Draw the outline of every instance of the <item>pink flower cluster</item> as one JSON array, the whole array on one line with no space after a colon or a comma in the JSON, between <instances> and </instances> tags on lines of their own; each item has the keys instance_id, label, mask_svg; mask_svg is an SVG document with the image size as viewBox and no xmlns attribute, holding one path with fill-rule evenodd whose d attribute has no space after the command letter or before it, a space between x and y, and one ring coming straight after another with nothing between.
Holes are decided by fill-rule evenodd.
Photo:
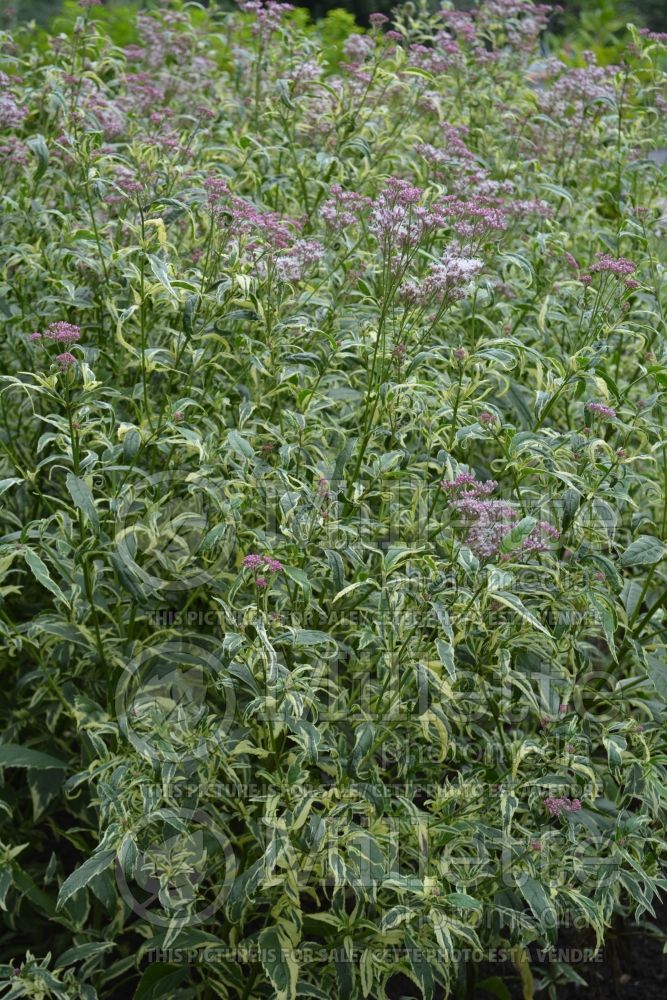
<instances>
[{"instance_id":1,"label":"pink flower cluster","mask_svg":"<svg viewBox=\"0 0 667 1000\"><path fill-rule=\"evenodd\" d=\"M276 259L276 272L279 280L296 282L302 278L306 271L316 265L323 258L324 250L319 242L312 240L298 240L288 250L286 254Z\"/></svg>"},{"instance_id":2,"label":"pink flower cluster","mask_svg":"<svg viewBox=\"0 0 667 1000\"><path fill-rule=\"evenodd\" d=\"M343 47L344 54L350 60L352 67L357 66L363 63L374 48L374 42L368 35L353 33L346 38Z\"/></svg>"},{"instance_id":3,"label":"pink flower cluster","mask_svg":"<svg viewBox=\"0 0 667 1000\"><path fill-rule=\"evenodd\" d=\"M478 482L470 473L461 473L452 481L442 481L440 487L455 498L451 502L451 508L463 516L467 527L466 543L478 558L491 558L497 555L505 538L511 531L519 516L517 510L504 500L484 499L496 489L498 484L492 480ZM560 533L547 521L539 521L517 546L517 550L526 554L547 551L549 540L560 538Z\"/></svg>"},{"instance_id":4,"label":"pink flower cluster","mask_svg":"<svg viewBox=\"0 0 667 1000\"><path fill-rule=\"evenodd\" d=\"M467 146L463 138L470 131L464 126L454 126L446 122L441 125L444 142L444 149L439 149L428 143L420 143L415 146L415 151L429 162L440 165L444 165L456 161L466 161L475 163L476 159L475 155Z\"/></svg>"},{"instance_id":5,"label":"pink flower cluster","mask_svg":"<svg viewBox=\"0 0 667 1000\"><path fill-rule=\"evenodd\" d=\"M584 405L586 410L595 414L604 419L612 419L616 417L616 411L612 408L597 402L589 402Z\"/></svg>"},{"instance_id":6,"label":"pink flower cluster","mask_svg":"<svg viewBox=\"0 0 667 1000\"><path fill-rule=\"evenodd\" d=\"M293 5L289 3L276 2L276 0L241 0L239 6L245 13L254 14L256 19L252 28L253 34L261 36L265 40L279 29L283 14L294 9Z\"/></svg>"},{"instance_id":7,"label":"pink flower cluster","mask_svg":"<svg viewBox=\"0 0 667 1000\"><path fill-rule=\"evenodd\" d=\"M488 199L480 198L474 201L468 200L461 200L453 196L446 196L443 200L446 204L446 215L451 218L454 229L458 236L470 240L478 240L485 237L492 231L502 231L507 229L508 224L504 213L499 207L489 204Z\"/></svg>"},{"instance_id":8,"label":"pink flower cluster","mask_svg":"<svg viewBox=\"0 0 667 1000\"><path fill-rule=\"evenodd\" d=\"M182 13L175 11L164 11L157 15L142 13L137 14L137 27L144 47L144 57L148 66L155 68L164 66L168 58L179 64L185 64L190 55L192 44L190 34L182 29L188 22Z\"/></svg>"},{"instance_id":9,"label":"pink flower cluster","mask_svg":"<svg viewBox=\"0 0 667 1000\"><path fill-rule=\"evenodd\" d=\"M363 209L371 203L371 199L362 196L352 191L345 191L339 184L333 184L330 189L330 198L323 203L320 209L320 215L331 228L338 232L356 223Z\"/></svg>"},{"instance_id":10,"label":"pink flower cluster","mask_svg":"<svg viewBox=\"0 0 667 1000\"><path fill-rule=\"evenodd\" d=\"M411 247L417 244L424 230L426 210L418 205L422 196L421 189L400 178L390 177L384 190L379 194L373 205L369 222L370 232L386 247Z\"/></svg>"},{"instance_id":11,"label":"pink flower cluster","mask_svg":"<svg viewBox=\"0 0 667 1000\"><path fill-rule=\"evenodd\" d=\"M649 40L661 43L667 43L667 32L657 32L647 28L641 28L639 34L649 39Z\"/></svg>"},{"instance_id":12,"label":"pink flower cluster","mask_svg":"<svg viewBox=\"0 0 667 1000\"><path fill-rule=\"evenodd\" d=\"M539 521L531 532L524 540L521 547L524 552L540 552L545 551L549 548L548 540L558 540L560 537L560 532L552 525L547 521Z\"/></svg>"},{"instance_id":13,"label":"pink flower cluster","mask_svg":"<svg viewBox=\"0 0 667 1000\"><path fill-rule=\"evenodd\" d=\"M588 268L592 272L600 272L604 271L619 275L630 275L636 271L636 265L632 262L624 257L614 258L609 254L596 253L597 260Z\"/></svg>"},{"instance_id":14,"label":"pink flower cluster","mask_svg":"<svg viewBox=\"0 0 667 1000\"><path fill-rule=\"evenodd\" d=\"M466 542L473 552L480 558L490 558L498 554L502 542L513 526L518 517L517 511L509 504L500 500L481 500L467 497L463 497L452 502L452 508L464 517L468 523Z\"/></svg>"},{"instance_id":15,"label":"pink flower cluster","mask_svg":"<svg viewBox=\"0 0 667 1000\"><path fill-rule=\"evenodd\" d=\"M79 340L81 336L81 331L79 326L63 321L58 321L49 325L44 333L36 332L27 337L32 342L48 340L68 347ZM63 372L76 362L76 357L67 350L55 356L55 360Z\"/></svg>"},{"instance_id":16,"label":"pink flower cluster","mask_svg":"<svg viewBox=\"0 0 667 1000\"><path fill-rule=\"evenodd\" d=\"M232 193L225 178L209 177L203 183L208 195L208 204L235 237L260 236L258 241L253 239L247 246L252 249L262 245L272 249L287 249L293 243L295 230L301 230L301 225L297 220L282 217L276 212L264 211L249 201Z\"/></svg>"},{"instance_id":17,"label":"pink flower cluster","mask_svg":"<svg viewBox=\"0 0 667 1000\"><path fill-rule=\"evenodd\" d=\"M559 816L564 813L581 811L581 802L578 798L572 799L566 796L560 797L549 796L545 798L544 803L551 815Z\"/></svg>"},{"instance_id":18,"label":"pink flower cluster","mask_svg":"<svg viewBox=\"0 0 667 1000\"><path fill-rule=\"evenodd\" d=\"M0 146L0 162L7 164L11 163L17 166L24 166L29 162L28 147L17 137L13 135L7 135L4 142Z\"/></svg>"},{"instance_id":19,"label":"pink flower cluster","mask_svg":"<svg viewBox=\"0 0 667 1000\"><path fill-rule=\"evenodd\" d=\"M548 72L552 79L549 85L540 90L536 96L542 110L571 129L590 128L590 124L595 121L595 115L591 112L595 102L603 102L614 98L615 94L613 80L615 71L615 67L602 67L595 65L595 57L589 53L587 67L577 68L568 68L558 59L549 60Z\"/></svg>"},{"instance_id":20,"label":"pink flower cluster","mask_svg":"<svg viewBox=\"0 0 667 1000\"><path fill-rule=\"evenodd\" d=\"M471 11L441 10L440 15L446 24L446 32L436 34L436 40L442 45L440 34L446 39L456 39L455 44L470 50L470 54L478 65L501 60L505 49L510 48L527 56L531 54L539 36L546 26L553 11L552 7L542 4L535 4L526 0L488 0ZM502 38L500 45L496 45L495 36L502 25Z\"/></svg>"},{"instance_id":21,"label":"pink flower cluster","mask_svg":"<svg viewBox=\"0 0 667 1000\"><path fill-rule=\"evenodd\" d=\"M446 492L454 493L459 497L464 496L477 498L491 494L497 489L498 484L495 480L478 481L472 473L461 473L453 480L442 480L440 484L441 489Z\"/></svg>"},{"instance_id":22,"label":"pink flower cluster","mask_svg":"<svg viewBox=\"0 0 667 1000\"><path fill-rule=\"evenodd\" d=\"M243 567L251 570L256 573L260 570L271 573L277 573L283 570L284 567L280 561L268 555L250 554L243 558ZM269 585L266 577L262 575L255 575L255 584L260 588L264 588Z\"/></svg>"},{"instance_id":23,"label":"pink flower cluster","mask_svg":"<svg viewBox=\"0 0 667 1000\"><path fill-rule=\"evenodd\" d=\"M403 295L410 301L426 304L432 301L441 303L446 299L457 299L463 297L465 287L481 269L484 263L479 259L460 255L448 250L440 263L432 263L422 282L409 281L402 288Z\"/></svg>"},{"instance_id":24,"label":"pink flower cluster","mask_svg":"<svg viewBox=\"0 0 667 1000\"><path fill-rule=\"evenodd\" d=\"M463 54L457 41L453 40L444 30L434 33L433 44L428 46L420 43L410 44L409 49L409 65L417 67L435 73L443 73L454 67L463 67L464 63ZM399 36L394 40L401 41L402 37L399 33L387 32L388 37Z\"/></svg>"},{"instance_id":25,"label":"pink flower cluster","mask_svg":"<svg viewBox=\"0 0 667 1000\"><path fill-rule=\"evenodd\" d=\"M130 170L122 166L117 166L115 174L115 182L120 189L126 194L135 194L142 190L142 185Z\"/></svg>"},{"instance_id":26,"label":"pink flower cluster","mask_svg":"<svg viewBox=\"0 0 667 1000\"><path fill-rule=\"evenodd\" d=\"M29 336L30 341L36 341L42 338L69 345L79 340L81 335L81 331L79 326L63 321L58 321L49 325L49 326L43 334L36 332Z\"/></svg>"},{"instance_id":27,"label":"pink flower cluster","mask_svg":"<svg viewBox=\"0 0 667 1000\"><path fill-rule=\"evenodd\" d=\"M5 89L10 82L10 78L5 74L0 71L0 128L4 129L9 128L13 128L21 124L28 113L27 109L18 105L14 97L10 91Z\"/></svg>"},{"instance_id":28,"label":"pink flower cluster","mask_svg":"<svg viewBox=\"0 0 667 1000\"><path fill-rule=\"evenodd\" d=\"M512 192L512 185L487 181L485 172L481 171L475 183L462 184L460 193L445 195L427 205L423 203L423 190L403 178L391 177L372 203L368 225L369 231L379 242L385 253L405 252L418 246L422 239L440 230L452 230L466 243L479 243L495 231L502 231L508 228L507 213L521 214L530 211L548 214L551 208L539 200L504 202L498 196ZM344 191L337 185L332 185L332 197L322 206L321 215L331 226L339 231L356 222L368 199ZM446 134L447 152L442 152L427 143L416 147L428 159L447 165L453 157L463 157L463 150L472 157L459 135L462 130L452 128L451 134ZM481 263L460 248L453 248L443 263L449 264L447 278L459 281L481 267ZM482 182L488 187L489 194L484 194ZM458 262L459 270L467 273L454 274ZM448 149L452 141L455 149ZM441 273L436 281L446 276Z\"/></svg>"}]
</instances>

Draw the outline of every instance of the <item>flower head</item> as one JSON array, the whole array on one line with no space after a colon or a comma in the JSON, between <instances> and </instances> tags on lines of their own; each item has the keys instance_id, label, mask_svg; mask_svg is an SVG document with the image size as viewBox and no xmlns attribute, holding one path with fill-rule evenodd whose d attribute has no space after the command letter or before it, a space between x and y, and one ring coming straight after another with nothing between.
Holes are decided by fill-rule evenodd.
<instances>
[{"instance_id":1,"label":"flower head","mask_svg":"<svg viewBox=\"0 0 667 1000\"><path fill-rule=\"evenodd\" d=\"M242 564L244 568L255 571L260 569L272 573L276 573L283 570L283 566L281 562L271 556L253 553L245 556Z\"/></svg>"},{"instance_id":2,"label":"flower head","mask_svg":"<svg viewBox=\"0 0 667 1000\"><path fill-rule=\"evenodd\" d=\"M551 815L559 816L564 813L573 812L581 811L581 801L578 799L571 799L567 796L559 797L549 796L545 798L544 803Z\"/></svg>"},{"instance_id":3,"label":"flower head","mask_svg":"<svg viewBox=\"0 0 667 1000\"><path fill-rule=\"evenodd\" d=\"M243 560L243 567L249 569L255 569L259 568L262 564L262 557L257 554L250 554L245 556Z\"/></svg>"},{"instance_id":4,"label":"flower head","mask_svg":"<svg viewBox=\"0 0 667 1000\"><path fill-rule=\"evenodd\" d=\"M321 259L324 253L324 248L315 240L297 240L287 251L285 255L278 257L276 261L276 271L278 278L282 281L299 281L307 270L315 266Z\"/></svg>"},{"instance_id":5,"label":"flower head","mask_svg":"<svg viewBox=\"0 0 667 1000\"><path fill-rule=\"evenodd\" d=\"M461 496L478 498L483 496L487 496L495 491L498 485L495 480L478 481L473 474L464 472L458 474L454 480L442 480L439 487L444 491L457 497Z\"/></svg>"},{"instance_id":6,"label":"flower head","mask_svg":"<svg viewBox=\"0 0 667 1000\"><path fill-rule=\"evenodd\" d=\"M636 265L625 257L614 258L609 254L596 253L596 262L591 265L589 269L592 272L609 272L619 276L633 274L636 270Z\"/></svg>"},{"instance_id":7,"label":"flower head","mask_svg":"<svg viewBox=\"0 0 667 1000\"><path fill-rule=\"evenodd\" d=\"M447 299L459 299L464 296L466 287L482 268L483 264L479 258L467 257L448 250L440 262L431 264L424 278L420 281L409 280L402 287L403 295L410 301L422 304L432 301L440 303Z\"/></svg>"},{"instance_id":8,"label":"flower head","mask_svg":"<svg viewBox=\"0 0 667 1000\"><path fill-rule=\"evenodd\" d=\"M44 333L43 337L60 343L70 344L79 340L81 335L80 327L64 321L60 321L50 324Z\"/></svg>"},{"instance_id":9,"label":"flower head","mask_svg":"<svg viewBox=\"0 0 667 1000\"><path fill-rule=\"evenodd\" d=\"M467 530L466 543L479 558L489 558L498 554L505 538L511 531L518 517L518 512L511 504L504 501L486 498L497 488L497 482L490 480L479 483L471 473L460 473L453 481L442 480L439 487L452 497L451 508L463 517ZM558 538L561 534L548 521L539 521L517 545L517 551L525 553L536 553L546 551L548 547L548 540Z\"/></svg>"},{"instance_id":10,"label":"flower head","mask_svg":"<svg viewBox=\"0 0 667 1000\"><path fill-rule=\"evenodd\" d=\"M69 352L64 352L64 353L57 355L55 360L57 361L62 371L66 371L70 366L76 363L76 358Z\"/></svg>"},{"instance_id":11,"label":"flower head","mask_svg":"<svg viewBox=\"0 0 667 1000\"><path fill-rule=\"evenodd\" d=\"M590 412L594 413L603 419L612 419L616 417L616 411L612 408L597 402L589 402L585 404L585 409Z\"/></svg>"}]
</instances>

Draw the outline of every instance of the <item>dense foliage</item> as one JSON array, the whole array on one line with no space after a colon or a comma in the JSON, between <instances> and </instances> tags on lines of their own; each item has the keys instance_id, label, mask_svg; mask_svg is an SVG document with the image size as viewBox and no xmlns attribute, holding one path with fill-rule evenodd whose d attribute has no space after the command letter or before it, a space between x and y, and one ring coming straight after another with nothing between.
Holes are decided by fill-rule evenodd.
<instances>
[{"instance_id":1,"label":"dense foliage","mask_svg":"<svg viewBox=\"0 0 667 1000\"><path fill-rule=\"evenodd\" d=\"M120 46L107 35L93 0L84 0L71 33L0 36L1 214L0 269L0 625L3 680L0 812L3 997L323 998L475 996L477 964L485 959L484 995L509 996L494 962L510 959L524 995L580 976L566 956L530 970L534 949L570 943L599 946L616 914L650 919L664 878L667 525L665 291L665 37L636 31L620 65L571 68L539 52L549 10L524 0L492 0L471 13L401 11L361 35L340 15L309 28L287 5L256 0L225 16L178 4L135 19L136 41Z\"/></svg>"}]
</instances>

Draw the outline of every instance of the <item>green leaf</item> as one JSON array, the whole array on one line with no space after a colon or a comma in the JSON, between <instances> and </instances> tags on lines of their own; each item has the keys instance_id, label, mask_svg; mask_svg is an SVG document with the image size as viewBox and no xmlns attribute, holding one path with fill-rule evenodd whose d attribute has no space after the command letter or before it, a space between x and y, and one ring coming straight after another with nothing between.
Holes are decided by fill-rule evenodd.
<instances>
[{"instance_id":1,"label":"green leaf","mask_svg":"<svg viewBox=\"0 0 667 1000\"><path fill-rule=\"evenodd\" d=\"M519 799L508 790L503 788L501 792L501 814L503 826L503 831L506 836L509 836L510 831L514 814L519 804Z\"/></svg>"},{"instance_id":2,"label":"green leaf","mask_svg":"<svg viewBox=\"0 0 667 1000\"><path fill-rule=\"evenodd\" d=\"M53 580L50 575L47 567L40 557L32 549L26 549L23 553L26 563L31 570L36 580L54 595L68 605L68 603L64 595L58 586Z\"/></svg>"},{"instance_id":3,"label":"green leaf","mask_svg":"<svg viewBox=\"0 0 667 1000\"><path fill-rule=\"evenodd\" d=\"M27 139L26 143L37 157L37 165L32 179L36 182L42 177L48 167L49 159L49 151L44 138L41 134L36 134Z\"/></svg>"},{"instance_id":4,"label":"green leaf","mask_svg":"<svg viewBox=\"0 0 667 1000\"><path fill-rule=\"evenodd\" d=\"M515 611L535 628L546 635L550 637L550 633L524 605L516 596L504 591L493 591L493 598L503 604Z\"/></svg>"},{"instance_id":5,"label":"green leaf","mask_svg":"<svg viewBox=\"0 0 667 1000\"><path fill-rule=\"evenodd\" d=\"M293 639L294 646L304 646L319 645L323 643L330 643L335 640L329 634L315 630L298 629L294 632Z\"/></svg>"},{"instance_id":6,"label":"green leaf","mask_svg":"<svg viewBox=\"0 0 667 1000\"><path fill-rule=\"evenodd\" d=\"M514 525L514 527L503 537L500 547L500 553L510 553L520 546L525 539L529 536L531 532L537 524L537 519L533 517L524 517Z\"/></svg>"},{"instance_id":7,"label":"green leaf","mask_svg":"<svg viewBox=\"0 0 667 1000\"><path fill-rule=\"evenodd\" d=\"M436 642L436 646L440 660L449 675L452 679L456 679L456 673L454 649L451 643L437 637Z\"/></svg>"},{"instance_id":8,"label":"green leaf","mask_svg":"<svg viewBox=\"0 0 667 1000\"><path fill-rule=\"evenodd\" d=\"M255 451L242 435L233 430L228 432L227 440L227 444L232 451L241 456L250 459L255 459Z\"/></svg>"},{"instance_id":9,"label":"green leaf","mask_svg":"<svg viewBox=\"0 0 667 1000\"><path fill-rule=\"evenodd\" d=\"M359 581L345 587L336 594L332 600L332 604L335 604L345 596L361 588L368 587L373 587L378 588L377 584L374 580L369 579L365 580Z\"/></svg>"},{"instance_id":10,"label":"green leaf","mask_svg":"<svg viewBox=\"0 0 667 1000\"><path fill-rule=\"evenodd\" d=\"M370 994L372 989L374 977L373 960L373 953L370 948L366 948L362 953L359 964L362 996L366 999Z\"/></svg>"},{"instance_id":11,"label":"green leaf","mask_svg":"<svg viewBox=\"0 0 667 1000\"><path fill-rule=\"evenodd\" d=\"M99 521L92 494L88 486L83 479L69 473L66 480L66 485L75 506L83 512L87 517L96 533L99 531Z\"/></svg>"},{"instance_id":12,"label":"green leaf","mask_svg":"<svg viewBox=\"0 0 667 1000\"><path fill-rule=\"evenodd\" d=\"M286 576L294 582L302 591L306 601L310 601L312 594L312 589L307 574L300 568L288 566L284 566L283 570Z\"/></svg>"},{"instance_id":13,"label":"green leaf","mask_svg":"<svg viewBox=\"0 0 667 1000\"><path fill-rule=\"evenodd\" d=\"M294 951L290 941L278 927L268 927L259 935L259 952L262 965L276 992L273 1000L293 1000L296 996L296 989L299 967L294 956Z\"/></svg>"},{"instance_id":14,"label":"green leaf","mask_svg":"<svg viewBox=\"0 0 667 1000\"><path fill-rule=\"evenodd\" d=\"M667 666L662 659L654 655L648 655L647 660L647 665L648 675L657 693L663 700L667 702Z\"/></svg>"},{"instance_id":15,"label":"green leaf","mask_svg":"<svg viewBox=\"0 0 667 1000\"><path fill-rule=\"evenodd\" d=\"M445 901L456 907L476 911L481 911L483 907L481 902L465 893L459 892L448 893L444 898Z\"/></svg>"},{"instance_id":16,"label":"green leaf","mask_svg":"<svg viewBox=\"0 0 667 1000\"><path fill-rule=\"evenodd\" d=\"M0 909L7 912L6 896L13 883L12 871L10 867L5 867L0 872Z\"/></svg>"},{"instance_id":17,"label":"green leaf","mask_svg":"<svg viewBox=\"0 0 667 1000\"><path fill-rule=\"evenodd\" d=\"M412 975L417 985L422 991L423 1000L432 1000L434 993L434 979L433 972L428 957L420 948L415 940L410 934L406 934L405 938L409 956Z\"/></svg>"},{"instance_id":18,"label":"green leaf","mask_svg":"<svg viewBox=\"0 0 667 1000\"><path fill-rule=\"evenodd\" d=\"M312 984L300 980L297 984L297 997L307 996L316 998L316 1000L331 1000L331 994L320 989Z\"/></svg>"},{"instance_id":19,"label":"green leaf","mask_svg":"<svg viewBox=\"0 0 667 1000\"><path fill-rule=\"evenodd\" d=\"M21 483L24 481L22 478L12 477L0 480L0 495L1 495L14 485Z\"/></svg>"},{"instance_id":20,"label":"green leaf","mask_svg":"<svg viewBox=\"0 0 667 1000\"><path fill-rule=\"evenodd\" d=\"M39 751L11 743L0 744L0 767L22 767L33 768L38 770L53 769L65 770L68 766L66 762Z\"/></svg>"},{"instance_id":21,"label":"green leaf","mask_svg":"<svg viewBox=\"0 0 667 1000\"><path fill-rule=\"evenodd\" d=\"M166 997L176 995L176 990L189 974L189 966L185 965L181 966L170 965L165 963L154 963L146 968L143 973L133 996L133 1000L162 1000Z\"/></svg>"},{"instance_id":22,"label":"green leaf","mask_svg":"<svg viewBox=\"0 0 667 1000\"><path fill-rule=\"evenodd\" d=\"M517 884L523 896L547 937L553 944L556 940L557 924L556 911L548 891L542 883L528 875L524 874L517 879Z\"/></svg>"},{"instance_id":23,"label":"green leaf","mask_svg":"<svg viewBox=\"0 0 667 1000\"><path fill-rule=\"evenodd\" d=\"M361 762L369 752L372 746L375 733L375 728L372 722L363 722L357 729L355 744L348 761L348 773L359 778L358 768Z\"/></svg>"},{"instance_id":24,"label":"green leaf","mask_svg":"<svg viewBox=\"0 0 667 1000\"><path fill-rule=\"evenodd\" d=\"M627 748L627 741L621 734L611 734L603 738L603 744L607 750L608 755L608 759L610 766L620 766L623 762L623 753Z\"/></svg>"},{"instance_id":25,"label":"green leaf","mask_svg":"<svg viewBox=\"0 0 667 1000\"><path fill-rule=\"evenodd\" d=\"M629 545L620 558L620 562L623 567L629 567L643 565L653 565L661 561L667 554L667 547L657 538L647 535L639 537Z\"/></svg>"},{"instance_id":26,"label":"green leaf","mask_svg":"<svg viewBox=\"0 0 667 1000\"><path fill-rule=\"evenodd\" d=\"M500 977L494 976L485 979L478 983L478 988L490 993L500 1000L513 1000L507 987Z\"/></svg>"},{"instance_id":27,"label":"green leaf","mask_svg":"<svg viewBox=\"0 0 667 1000\"><path fill-rule=\"evenodd\" d=\"M116 947L114 941L105 941L103 942L92 942L73 947L62 953L55 963L53 968L63 968L96 955L102 954Z\"/></svg>"},{"instance_id":28,"label":"green leaf","mask_svg":"<svg viewBox=\"0 0 667 1000\"><path fill-rule=\"evenodd\" d=\"M51 767L38 769L30 767L26 769L26 777L31 796L33 808L33 817L36 821L43 814L50 802L60 794L65 777L65 770Z\"/></svg>"},{"instance_id":29,"label":"green leaf","mask_svg":"<svg viewBox=\"0 0 667 1000\"><path fill-rule=\"evenodd\" d=\"M336 459L334 470L331 479L331 483L337 483L342 479L345 468L354 450L356 442L352 438L347 438L343 447Z\"/></svg>"},{"instance_id":30,"label":"green leaf","mask_svg":"<svg viewBox=\"0 0 667 1000\"><path fill-rule=\"evenodd\" d=\"M169 293L172 298L177 299L178 297L171 283L168 273L167 262L157 255L153 254L146 254L147 258L154 274L158 280Z\"/></svg>"},{"instance_id":31,"label":"green leaf","mask_svg":"<svg viewBox=\"0 0 667 1000\"><path fill-rule=\"evenodd\" d=\"M384 932L400 925L407 921L411 921L416 915L416 910L412 907L404 905L395 905L384 914L381 923L381 931Z\"/></svg>"},{"instance_id":32,"label":"green leaf","mask_svg":"<svg viewBox=\"0 0 667 1000\"><path fill-rule=\"evenodd\" d=\"M408 559L412 556L424 551L424 547L415 548L401 547L396 546L388 549L384 557L385 572L388 577L403 561Z\"/></svg>"},{"instance_id":33,"label":"green leaf","mask_svg":"<svg viewBox=\"0 0 667 1000\"><path fill-rule=\"evenodd\" d=\"M606 640L613 658L616 660L616 651L614 638L617 626L617 620L614 606L608 601L598 595L591 595L591 603L597 610Z\"/></svg>"},{"instance_id":34,"label":"green leaf","mask_svg":"<svg viewBox=\"0 0 667 1000\"><path fill-rule=\"evenodd\" d=\"M112 850L106 850L90 857L65 880L60 888L56 907L61 908L68 899L81 889L85 888L94 877L108 868L116 856L116 852Z\"/></svg>"}]
</instances>

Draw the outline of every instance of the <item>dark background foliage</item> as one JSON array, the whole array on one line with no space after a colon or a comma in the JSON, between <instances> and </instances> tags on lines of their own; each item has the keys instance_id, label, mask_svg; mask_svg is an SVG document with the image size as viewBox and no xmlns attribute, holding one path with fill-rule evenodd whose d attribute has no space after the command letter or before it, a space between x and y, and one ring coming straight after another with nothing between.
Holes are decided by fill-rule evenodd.
<instances>
[{"instance_id":1,"label":"dark background foliage","mask_svg":"<svg viewBox=\"0 0 667 1000\"><path fill-rule=\"evenodd\" d=\"M560 0L560 5L566 10L566 18L579 20L583 14L600 14L615 15L643 23L657 30L667 30L667 5L664 0ZM360 24L367 24L369 15L375 11L389 12L396 4L396 0L297 0L297 5L308 8L317 19L331 9L344 8L353 13ZM35 19L43 23L59 12L63 0L8 0L4 12L6 18L13 15L22 20ZM150 0L138 0L138 6L151 6ZM458 6L470 6L470 3L461 2Z\"/></svg>"}]
</instances>

